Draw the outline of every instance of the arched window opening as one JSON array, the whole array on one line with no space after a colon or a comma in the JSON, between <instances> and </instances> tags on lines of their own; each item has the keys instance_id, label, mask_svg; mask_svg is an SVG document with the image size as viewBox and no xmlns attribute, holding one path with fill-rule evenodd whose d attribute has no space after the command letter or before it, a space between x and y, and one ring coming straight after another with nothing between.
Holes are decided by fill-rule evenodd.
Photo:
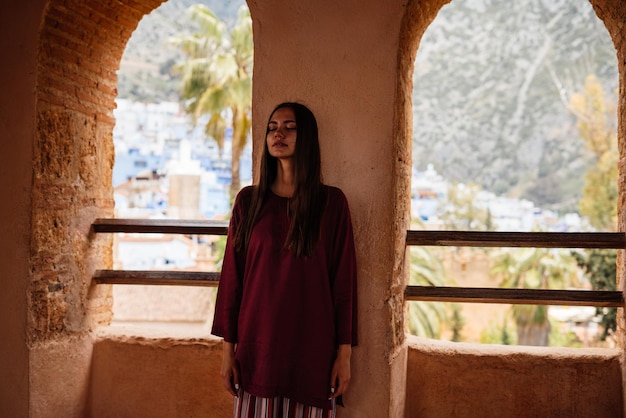
<instances>
[{"instance_id":1,"label":"arched window opening","mask_svg":"<svg viewBox=\"0 0 626 418\"><path fill-rule=\"evenodd\" d=\"M233 90L250 91L252 63L252 38L250 17L244 0L226 3L215 0L202 1L195 5L183 0L169 0L143 18L127 44L118 75L118 93L114 134L115 162L113 173L116 218L218 220L229 219L232 195L242 187L251 183L251 144L249 140L249 110L251 106L251 94L238 94L239 102L232 104ZM208 287L129 285L113 285L113 329L151 331L165 329L172 333L209 334L216 288ZM126 270L218 271L225 237L204 235L115 233L114 268ZM210 97L209 91L218 93Z\"/></svg>"},{"instance_id":2,"label":"arched window opening","mask_svg":"<svg viewBox=\"0 0 626 418\"><path fill-rule=\"evenodd\" d=\"M589 2L514 2L470 0L446 4L422 37L414 64L413 125L412 229L483 231L615 231L617 218L617 96L618 76L615 48L603 23L597 18ZM410 247L410 284L447 286L615 290L615 250L581 250L532 248L506 249ZM615 310L597 310L593 307L573 307L423 302L409 302L407 322L413 334L446 340L506 344L614 347Z\"/></svg>"}]
</instances>

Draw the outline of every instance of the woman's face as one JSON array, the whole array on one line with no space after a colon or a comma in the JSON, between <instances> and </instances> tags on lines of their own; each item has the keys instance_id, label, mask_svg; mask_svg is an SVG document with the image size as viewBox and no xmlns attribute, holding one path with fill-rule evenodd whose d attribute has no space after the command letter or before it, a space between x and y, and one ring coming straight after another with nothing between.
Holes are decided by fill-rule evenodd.
<instances>
[{"instance_id":1,"label":"woman's face","mask_svg":"<svg viewBox=\"0 0 626 418\"><path fill-rule=\"evenodd\" d=\"M279 159L288 159L292 158L295 152L297 129L294 111L288 107L276 109L270 118L267 129L266 142L270 155Z\"/></svg>"}]
</instances>

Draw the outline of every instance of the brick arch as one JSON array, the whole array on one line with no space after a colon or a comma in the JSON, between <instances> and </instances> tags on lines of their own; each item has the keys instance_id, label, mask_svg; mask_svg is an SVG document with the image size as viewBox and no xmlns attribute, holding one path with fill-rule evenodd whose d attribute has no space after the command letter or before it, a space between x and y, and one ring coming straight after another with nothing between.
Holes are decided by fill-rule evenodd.
<instances>
[{"instance_id":1,"label":"brick arch","mask_svg":"<svg viewBox=\"0 0 626 418\"><path fill-rule=\"evenodd\" d=\"M95 238L89 231L94 218L112 216L114 204L111 179L114 157L112 134L114 123L112 114L117 94L117 70L127 42L142 17L160 5L163 0L125 0L121 1L81 0L54 0L49 3L42 25L37 66L37 123L34 148L33 175L31 261L31 277L28 298L30 310L27 339L32 344L60 334L85 333L98 323L107 323L111 316L111 289L93 287L90 279L95 269L110 266L112 259L110 238Z\"/></svg>"},{"instance_id":2,"label":"brick arch","mask_svg":"<svg viewBox=\"0 0 626 418\"><path fill-rule=\"evenodd\" d=\"M619 156L618 169L618 231L626 233L626 33L623 29L623 25L626 18L626 10L621 0L589 0L597 15L604 23L612 39L616 49L619 78L619 88L617 117L618 123L617 132ZM624 283L626 283L626 260L624 251L619 250L617 261L617 289L624 290ZM618 315L618 330L621 330L621 336L622 348L626 342L626 335L625 331L626 321L623 312Z\"/></svg>"}]
</instances>

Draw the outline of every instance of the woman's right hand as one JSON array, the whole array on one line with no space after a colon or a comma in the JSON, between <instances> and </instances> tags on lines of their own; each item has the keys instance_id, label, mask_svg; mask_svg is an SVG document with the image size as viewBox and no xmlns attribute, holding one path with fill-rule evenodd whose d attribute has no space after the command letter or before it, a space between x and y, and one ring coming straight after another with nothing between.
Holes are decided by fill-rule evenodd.
<instances>
[{"instance_id":1,"label":"woman's right hand","mask_svg":"<svg viewBox=\"0 0 626 418\"><path fill-rule=\"evenodd\" d=\"M240 382L239 370L235 360L235 344L224 341L223 344L223 352L222 365L220 374L225 387L233 396L237 396Z\"/></svg>"}]
</instances>

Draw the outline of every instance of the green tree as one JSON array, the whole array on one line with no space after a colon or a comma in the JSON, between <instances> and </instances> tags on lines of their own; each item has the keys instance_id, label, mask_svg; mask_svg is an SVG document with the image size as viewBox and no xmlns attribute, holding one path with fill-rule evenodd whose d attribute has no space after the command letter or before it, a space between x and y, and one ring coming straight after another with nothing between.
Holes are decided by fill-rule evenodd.
<instances>
[{"instance_id":1,"label":"green tree","mask_svg":"<svg viewBox=\"0 0 626 418\"><path fill-rule=\"evenodd\" d=\"M615 231L617 224L617 200L618 160L616 120L616 113L610 99L605 93L599 81L593 74L586 78L583 92L574 94L569 101L569 109L576 117L579 134L584 143L585 147L595 162L586 172L585 181L582 197L579 205L580 213L588 218L592 226L601 231Z\"/></svg>"},{"instance_id":2,"label":"green tree","mask_svg":"<svg viewBox=\"0 0 626 418\"><path fill-rule=\"evenodd\" d=\"M616 118L616 113L613 101L604 91L601 84L593 74L586 78L583 91L572 96L569 102L570 111L576 116L579 134L589 155L596 162L587 170L582 197L579 204L580 212L589 219L590 224L598 230L610 232L616 231L617 222L618 176L618 160ZM605 249L590 249L583 254L575 253L578 264L588 276L594 290L616 290L616 251ZM617 327L617 308L597 308L597 312L601 317L601 324L604 330L600 340L605 340Z\"/></svg>"},{"instance_id":3,"label":"green tree","mask_svg":"<svg viewBox=\"0 0 626 418\"><path fill-rule=\"evenodd\" d=\"M220 149L223 149L227 127L232 129L231 198L240 190L240 158L250 136L253 52L252 25L249 11L246 6L240 7L235 25L230 29L206 6L198 4L190 7L189 12L193 20L198 23L199 30L195 33L173 37L170 41L182 50L188 59L175 68L182 73L181 95L186 110L197 122L202 115L207 117L205 132L216 141Z\"/></svg>"},{"instance_id":4,"label":"green tree","mask_svg":"<svg viewBox=\"0 0 626 418\"><path fill-rule=\"evenodd\" d=\"M409 332L415 335L431 338L439 338L441 334L441 325L445 318L445 309L443 303L438 302L410 301L408 304L408 322ZM445 274L443 265L440 261L432 252L425 248L416 246L410 248L410 275L409 284L423 286L443 286L445 279Z\"/></svg>"},{"instance_id":5,"label":"green tree","mask_svg":"<svg viewBox=\"0 0 626 418\"><path fill-rule=\"evenodd\" d=\"M465 320L462 315L462 307L458 304L450 304L451 312L449 317L449 321L450 327L452 332L451 341L456 342L464 341L463 340L462 330L465 324Z\"/></svg>"},{"instance_id":6,"label":"green tree","mask_svg":"<svg viewBox=\"0 0 626 418\"><path fill-rule=\"evenodd\" d=\"M569 251L558 249L530 248L511 249L503 249L493 253L490 273L501 279L500 287L508 288L553 289L561 289L578 281L578 270L574 259ZM516 324L518 344L523 345L547 346L549 342L550 328L548 313L549 307L545 305L513 305L512 314Z\"/></svg>"},{"instance_id":7,"label":"green tree","mask_svg":"<svg viewBox=\"0 0 626 418\"><path fill-rule=\"evenodd\" d=\"M491 321L486 328L481 331L480 338L480 342L484 344L491 344L514 345L516 344L515 337L509 330L509 324L508 315L502 319L502 325L499 325L496 321Z\"/></svg>"},{"instance_id":8,"label":"green tree","mask_svg":"<svg viewBox=\"0 0 626 418\"><path fill-rule=\"evenodd\" d=\"M589 278L591 285L594 290L616 291L616 251L604 249L592 249L582 253L575 253L573 254L578 264L583 270ZM600 316L600 325L604 328L599 340L605 341L609 335L613 335L617 328L617 308L613 308L597 307L596 314Z\"/></svg>"}]
</instances>

